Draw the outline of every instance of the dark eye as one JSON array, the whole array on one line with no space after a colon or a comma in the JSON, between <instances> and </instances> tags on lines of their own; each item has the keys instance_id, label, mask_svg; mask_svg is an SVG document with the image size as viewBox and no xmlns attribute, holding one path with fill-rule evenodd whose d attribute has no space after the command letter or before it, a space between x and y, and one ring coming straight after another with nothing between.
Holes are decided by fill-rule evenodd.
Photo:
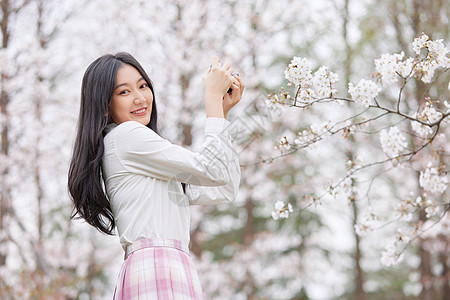
<instances>
[{"instance_id":1,"label":"dark eye","mask_svg":"<svg viewBox=\"0 0 450 300\"><path fill-rule=\"evenodd\" d=\"M146 83L144 83L139 87L143 89L144 88L148 88L148 84Z\"/></svg>"},{"instance_id":2,"label":"dark eye","mask_svg":"<svg viewBox=\"0 0 450 300\"><path fill-rule=\"evenodd\" d=\"M129 93L129 91L128 90L124 90L119 93L121 95L125 95Z\"/></svg>"}]
</instances>

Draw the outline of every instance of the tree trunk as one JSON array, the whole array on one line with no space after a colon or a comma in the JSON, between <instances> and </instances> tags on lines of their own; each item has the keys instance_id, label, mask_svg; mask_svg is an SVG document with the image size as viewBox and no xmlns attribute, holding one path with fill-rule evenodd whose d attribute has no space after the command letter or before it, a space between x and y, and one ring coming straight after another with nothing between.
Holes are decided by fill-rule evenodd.
<instances>
[{"instance_id":1,"label":"tree trunk","mask_svg":"<svg viewBox=\"0 0 450 300\"><path fill-rule=\"evenodd\" d=\"M36 253L37 271L45 275L46 266L42 264L46 262L41 259L44 257L43 248L44 241L43 234L43 217L42 204L44 196L41 175L41 171L39 162L41 161L40 145L41 141L41 134L39 129L36 136L34 155L34 180L37 192L37 224L38 232L37 243L38 247L35 250ZM41 48L45 50L46 44L46 40L42 31L43 9L43 3L41 0L38 4L38 17L36 30L37 35L39 38ZM41 108L42 104L42 100L39 95L35 100L35 120L37 125L41 128L42 118L42 112ZM38 82L42 83L44 79L39 75Z\"/></svg>"},{"instance_id":2,"label":"tree trunk","mask_svg":"<svg viewBox=\"0 0 450 300\"><path fill-rule=\"evenodd\" d=\"M420 273L420 281L422 285L422 290L420 294L420 300L433 300L437 299L436 296L436 292L433 283L432 265L431 260L431 255L425 248L426 240L420 239L418 253L419 251L420 263L419 269ZM426 221L426 216L423 210L420 213L420 221Z\"/></svg>"},{"instance_id":3,"label":"tree trunk","mask_svg":"<svg viewBox=\"0 0 450 300\"><path fill-rule=\"evenodd\" d=\"M244 247L247 247L251 245L254 239L254 219L253 214L254 204L251 196L248 196L246 200L245 207L247 218L245 226L243 230L243 243Z\"/></svg>"},{"instance_id":4,"label":"tree trunk","mask_svg":"<svg viewBox=\"0 0 450 300\"><path fill-rule=\"evenodd\" d=\"M356 300L367 300L368 297L364 289L364 282L365 282L363 270L361 266L361 258L362 258L360 246L360 238L354 229L355 245L354 261L355 267L355 273L356 295ZM358 207L356 201L353 201L352 204L354 220L353 223L353 229L357 223L359 214Z\"/></svg>"},{"instance_id":5,"label":"tree trunk","mask_svg":"<svg viewBox=\"0 0 450 300\"><path fill-rule=\"evenodd\" d=\"M9 102L9 96L5 87L5 82L7 79L7 74L3 72L1 73L0 102L0 111L4 121L1 125L1 155L7 158L9 151L8 130L9 126L8 121L7 107ZM0 232L5 232L7 227L6 220L6 215L8 214L10 202L10 187L7 185L6 180L10 169L6 166L1 172L0 189ZM10 5L9 0L2 0L1 5L2 17L0 27L1 25L2 41L2 49L6 49L8 47L9 37L9 31L8 26L10 11ZM6 265L6 253L0 252L0 266ZM5 244L7 237L1 236L0 244Z\"/></svg>"},{"instance_id":6,"label":"tree trunk","mask_svg":"<svg viewBox=\"0 0 450 300\"><path fill-rule=\"evenodd\" d=\"M183 137L182 144L186 146L188 146L192 144L192 132L191 134L192 127L190 123L184 123L184 119L182 122L182 131ZM182 102L183 104L186 99L186 93L189 87L190 83L190 76L186 75L187 74L182 74L180 77L181 93ZM183 110L190 110L190 108L182 107ZM193 112L189 111L187 112L191 113Z\"/></svg>"},{"instance_id":7,"label":"tree trunk","mask_svg":"<svg viewBox=\"0 0 450 300\"><path fill-rule=\"evenodd\" d=\"M450 246L448 238L448 236L441 235L440 238L442 242L445 246L440 254L439 259L442 266L441 280L442 284L442 299L445 300L450 300L450 273L449 258ZM448 216L448 211L447 214Z\"/></svg>"},{"instance_id":8,"label":"tree trunk","mask_svg":"<svg viewBox=\"0 0 450 300\"><path fill-rule=\"evenodd\" d=\"M355 269L355 295L357 300L366 300L369 299L364 289L365 278L364 280L364 272L361 266L361 259L362 257L360 245L361 240L356 232L355 227L358 221L359 211L357 203L356 195L352 195L353 199L351 203L353 218L353 233L355 240L354 265ZM343 29L342 27L343 40L345 44L344 78L345 87L349 84L352 71L351 64L352 66L352 48L348 40L348 28L347 28L349 20L349 5L350 0L345 0L342 13L343 21ZM353 161L355 156L351 150L346 152L347 159ZM351 144L354 145L354 140L350 137ZM352 180L352 185L354 184Z\"/></svg>"}]
</instances>

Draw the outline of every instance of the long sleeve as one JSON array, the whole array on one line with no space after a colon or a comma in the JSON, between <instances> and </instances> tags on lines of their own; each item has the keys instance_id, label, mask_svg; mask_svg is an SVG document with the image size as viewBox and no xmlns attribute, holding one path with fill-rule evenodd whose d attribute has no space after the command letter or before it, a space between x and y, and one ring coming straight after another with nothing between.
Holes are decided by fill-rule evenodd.
<instances>
[{"instance_id":1,"label":"long sleeve","mask_svg":"<svg viewBox=\"0 0 450 300\"><path fill-rule=\"evenodd\" d=\"M115 150L118 160L128 172L168 181L173 180L190 184L204 186L219 186L228 184L232 178L230 163L237 157L226 129L229 123L227 120L218 118L207 118L205 126L205 139L199 152L193 152L170 142L162 138L150 129L136 122L125 122L114 128L117 148Z\"/></svg>"},{"instance_id":2,"label":"long sleeve","mask_svg":"<svg viewBox=\"0 0 450 300\"><path fill-rule=\"evenodd\" d=\"M235 141L232 141L233 152L235 156L229 165L231 180L226 184L222 186L212 187L199 186L190 184L186 186L186 195L188 198L190 205L200 205L215 204L228 203L234 201L237 195L239 188L241 173L239 162L236 152L236 148Z\"/></svg>"}]
</instances>

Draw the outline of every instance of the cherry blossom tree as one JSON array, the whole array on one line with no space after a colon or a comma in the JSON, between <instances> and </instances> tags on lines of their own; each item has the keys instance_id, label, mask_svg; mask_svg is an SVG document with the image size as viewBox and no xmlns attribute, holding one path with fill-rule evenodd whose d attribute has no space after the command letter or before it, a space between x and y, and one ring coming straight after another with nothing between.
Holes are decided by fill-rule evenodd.
<instances>
[{"instance_id":1,"label":"cherry blossom tree","mask_svg":"<svg viewBox=\"0 0 450 300\"><path fill-rule=\"evenodd\" d=\"M379 183L380 174L388 174L387 179L397 176L396 172L401 172L406 180L405 173L420 174L416 186L409 195L400 192L397 206L389 206L398 212L388 218L387 212L377 213L371 208L355 228L360 236L381 226L385 223L396 223L398 230L382 253L381 262L388 266L398 263L408 246L439 224L444 224L437 227L444 231L436 234L445 237L447 229L449 204L445 193L448 181L445 169L447 148L445 136L448 129L448 117L450 113L450 104L443 99L432 99L426 94L422 95L427 101L421 106L406 105L407 84L413 84L415 79L429 85L427 92L438 79L446 73L449 67L448 49L443 45L443 40L432 40L424 33L412 42L414 56L406 58L403 52L391 55L385 54L375 61L375 77L377 81L362 79L356 84L349 82L348 89L349 97L338 97L335 86L338 76L323 66L313 73L311 62L304 58L295 57L286 69L285 76L295 88L292 93L283 88L279 93L269 95L267 103L271 109L277 110L286 105L307 110L319 105L339 105L346 109L348 103L362 107L356 114L350 114L341 108L336 108L341 114L335 119L329 119L321 125L313 125L299 132L292 138L282 137L277 146L282 153L277 157L263 158L263 162L273 160L325 141L341 133L346 139L359 137L364 140L377 136L384 157L372 149L359 149L361 157L347 162L347 169L343 176L328 185L324 193L305 197L304 206L309 206L330 196L336 197L346 196L352 203L355 192L372 203L379 197L372 187ZM291 209L282 206L275 208L275 214L286 212ZM427 164L423 167L423 152L428 153ZM391 86L399 81L397 96ZM389 90L381 95L382 88ZM412 142L407 143L407 135ZM395 97L393 102L389 97Z\"/></svg>"},{"instance_id":2,"label":"cherry blossom tree","mask_svg":"<svg viewBox=\"0 0 450 300\"><path fill-rule=\"evenodd\" d=\"M111 252L101 257L94 242L79 245L79 238L89 232L89 228L81 229L73 225L68 218L71 212L66 191L67 162L70 154L71 136L66 132L73 132L74 120L68 115L70 104L75 97L66 91L62 78L67 74L66 56L61 44L61 23L71 17L78 7L73 4L62 8L58 1L40 1L11 2L5 1L1 7L5 9L2 20L6 22L6 10L13 17L2 35L10 38L7 48L2 49L2 89L7 100L2 107L2 130L7 133L2 141L2 147L9 150L2 153L2 227L2 254L4 258L0 275L1 279L0 298L5 299L28 298L79 298L82 294L92 296L103 293L102 287L89 288L101 281L105 265ZM83 264L90 256L97 259Z\"/></svg>"}]
</instances>

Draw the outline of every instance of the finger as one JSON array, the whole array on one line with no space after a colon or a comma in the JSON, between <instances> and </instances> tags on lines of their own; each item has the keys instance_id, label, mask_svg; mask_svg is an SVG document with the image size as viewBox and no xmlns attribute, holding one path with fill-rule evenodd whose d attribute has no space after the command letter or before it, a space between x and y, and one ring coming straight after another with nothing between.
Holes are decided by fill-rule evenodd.
<instances>
[{"instance_id":1,"label":"finger","mask_svg":"<svg viewBox=\"0 0 450 300\"><path fill-rule=\"evenodd\" d=\"M218 68L219 66L220 61L218 57L216 56L214 56L212 60L212 67L214 68Z\"/></svg>"},{"instance_id":2,"label":"finger","mask_svg":"<svg viewBox=\"0 0 450 300\"><path fill-rule=\"evenodd\" d=\"M238 74L234 74L233 77L234 79L238 81L241 86L243 83L242 79Z\"/></svg>"},{"instance_id":3,"label":"finger","mask_svg":"<svg viewBox=\"0 0 450 300\"><path fill-rule=\"evenodd\" d=\"M231 77L232 77L231 74L233 70L230 66L225 72L225 74Z\"/></svg>"},{"instance_id":4,"label":"finger","mask_svg":"<svg viewBox=\"0 0 450 300\"><path fill-rule=\"evenodd\" d=\"M245 88L245 85L243 81L239 76L237 79L239 81L240 85L240 91L241 97L243 93Z\"/></svg>"},{"instance_id":5,"label":"finger","mask_svg":"<svg viewBox=\"0 0 450 300\"><path fill-rule=\"evenodd\" d=\"M242 81L239 76L233 75L233 83L237 86L238 86L239 89L242 89Z\"/></svg>"},{"instance_id":6,"label":"finger","mask_svg":"<svg viewBox=\"0 0 450 300\"><path fill-rule=\"evenodd\" d=\"M202 77L203 82L205 79L211 71L209 68L205 70L203 76Z\"/></svg>"},{"instance_id":7,"label":"finger","mask_svg":"<svg viewBox=\"0 0 450 300\"><path fill-rule=\"evenodd\" d=\"M226 62L221 68L224 70L228 70L231 66L232 65L228 62Z\"/></svg>"}]
</instances>

